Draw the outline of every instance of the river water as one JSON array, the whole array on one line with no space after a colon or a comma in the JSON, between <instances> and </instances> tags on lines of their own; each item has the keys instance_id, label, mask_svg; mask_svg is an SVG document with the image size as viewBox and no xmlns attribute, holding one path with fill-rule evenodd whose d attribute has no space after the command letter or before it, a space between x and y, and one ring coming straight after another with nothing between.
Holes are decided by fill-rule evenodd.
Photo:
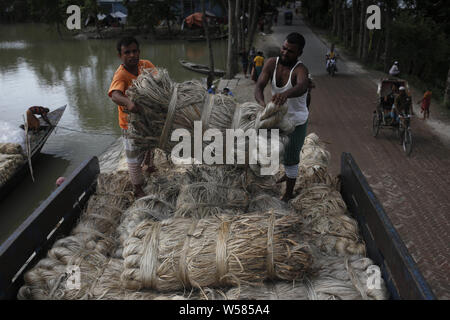
<instances>
[{"instance_id":1,"label":"river water","mask_svg":"<svg viewBox=\"0 0 450 320\"><path fill-rule=\"evenodd\" d=\"M93 156L100 156L120 135L117 108L108 97L107 93L113 74L121 62L117 56L115 46L116 40L85 40L59 39L58 35L46 25L36 24L20 24L16 25L0 25L0 119L16 126L23 124L23 116L27 108L33 105L46 106L52 110L63 105L68 105L59 125L67 129L57 128L47 141L38 160L33 163L35 182L28 175L0 204L0 244L55 190L55 180L60 176L67 176L85 160ZM202 79L204 75L184 69L177 60L181 58L194 62L208 64L208 51L205 42L171 41L152 41L139 38L141 45L141 59L149 59L155 66L166 68L173 80L179 82L191 79ZM213 41L215 67L225 70L227 43L223 41Z\"/></svg>"}]
</instances>

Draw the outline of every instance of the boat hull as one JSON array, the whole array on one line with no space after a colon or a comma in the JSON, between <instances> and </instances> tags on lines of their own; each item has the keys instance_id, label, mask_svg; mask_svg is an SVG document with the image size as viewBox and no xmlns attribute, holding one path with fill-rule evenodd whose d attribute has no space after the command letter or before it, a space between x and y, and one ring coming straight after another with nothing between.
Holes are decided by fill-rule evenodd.
<instances>
[{"instance_id":1,"label":"boat hull","mask_svg":"<svg viewBox=\"0 0 450 320\"><path fill-rule=\"evenodd\" d=\"M209 74L209 67L205 65L197 64L193 63L183 60L179 60L179 63L185 68L192 71L204 74ZM223 76L225 75L225 71L219 69L215 69L214 71L214 75L217 76Z\"/></svg>"}]
</instances>

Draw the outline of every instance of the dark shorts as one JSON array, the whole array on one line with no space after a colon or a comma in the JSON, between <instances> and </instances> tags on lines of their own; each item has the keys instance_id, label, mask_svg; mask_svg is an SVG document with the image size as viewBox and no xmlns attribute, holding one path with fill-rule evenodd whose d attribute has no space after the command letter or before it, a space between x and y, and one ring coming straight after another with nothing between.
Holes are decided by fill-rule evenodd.
<instances>
[{"instance_id":1,"label":"dark shorts","mask_svg":"<svg viewBox=\"0 0 450 320\"><path fill-rule=\"evenodd\" d=\"M307 122L302 125L296 126L294 132L289 135L289 141L285 149L283 163L284 165L289 166L299 164L300 160L300 153L303 146L306 135L307 129Z\"/></svg>"}]
</instances>

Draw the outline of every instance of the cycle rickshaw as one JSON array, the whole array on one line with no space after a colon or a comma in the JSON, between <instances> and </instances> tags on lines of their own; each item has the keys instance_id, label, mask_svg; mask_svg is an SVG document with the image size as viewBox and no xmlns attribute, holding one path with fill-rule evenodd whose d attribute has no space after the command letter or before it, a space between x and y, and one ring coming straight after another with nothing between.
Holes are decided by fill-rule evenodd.
<instances>
[{"instance_id":1,"label":"cycle rickshaw","mask_svg":"<svg viewBox=\"0 0 450 320\"><path fill-rule=\"evenodd\" d=\"M398 94L398 89L402 86L405 88L407 96L411 102L410 111L412 114L412 101L410 95L409 87L407 81L399 79L394 79L391 78L387 79L383 79L378 85L378 89L377 93L379 98L377 103L377 107L373 114L372 125L372 133L374 137L377 137L380 129L388 128L393 130L399 139L405 153L409 156L412 150L412 135L410 126L411 114L402 114L397 112L399 119L398 124L391 116L391 111L395 109L394 104L395 95Z\"/></svg>"}]
</instances>

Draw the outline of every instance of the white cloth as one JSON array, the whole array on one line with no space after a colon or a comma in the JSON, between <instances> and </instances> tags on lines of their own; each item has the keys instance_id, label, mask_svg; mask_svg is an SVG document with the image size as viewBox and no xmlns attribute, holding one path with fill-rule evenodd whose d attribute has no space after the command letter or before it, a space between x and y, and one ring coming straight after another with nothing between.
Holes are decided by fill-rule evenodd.
<instances>
[{"instance_id":1,"label":"white cloth","mask_svg":"<svg viewBox=\"0 0 450 320\"><path fill-rule=\"evenodd\" d=\"M397 65L394 64L391 68L389 72L389 76L390 75L394 76L399 74L399 70L397 66Z\"/></svg>"},{"instance_id":2,"label":"white cloth","mask_svg":"<svg viewBox=\"0 0 450 320\"><path fill-rule=\"evenodd\" d=\"M303 96L292 98L287 98L288 111L286 115L291 122L296 126L304 124L307 121L309 114L307 106L307 98L308 90ZM292 72L298 64L302 63L301 61L297 61L297 62L290 72L289 78L285 86L280 88L276 84L276 71L279 57L277 57L276 64L271 85L272 85L272 95L285 92L293 87L291 81Z\"/></svg>"}]
</instances>

